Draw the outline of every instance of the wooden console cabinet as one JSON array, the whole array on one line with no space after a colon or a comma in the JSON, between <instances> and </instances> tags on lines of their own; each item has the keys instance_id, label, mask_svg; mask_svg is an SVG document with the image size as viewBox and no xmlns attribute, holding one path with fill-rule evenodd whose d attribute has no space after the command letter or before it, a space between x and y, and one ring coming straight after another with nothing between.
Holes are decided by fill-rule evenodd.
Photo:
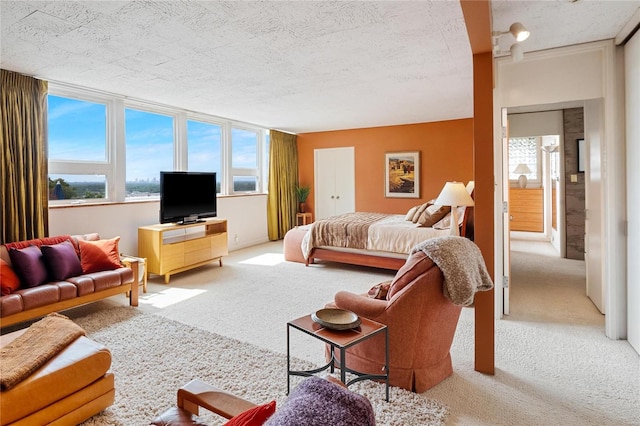
<instances>
[{"instance_id":1,"label":"wooden console cabinet","mask_svg":"<svg viewBox=\"0 0 640 426\"><path fill-rule=\"evenodd\" d=\"M138 256L147 259L148 272L159 275L164 275L165 283L169 283L170 275L201 266L217 259L222 267L222 256L228 255L227 220L215 218L199 223L183 225L167 224L157 224L138 228Z\"/></svg>"},{"instance_id":2,"label":"wooden console cabinet","mask_svg":"<svg viewBox=\"0 0 640 426\"><path fill-rule=\"evenodd\" d=\"M515 231L544 232L543 210L544 206L543 197L543 188L510 188L509 193L509 198L510 230Z\"/></svg>"}]
</instances>

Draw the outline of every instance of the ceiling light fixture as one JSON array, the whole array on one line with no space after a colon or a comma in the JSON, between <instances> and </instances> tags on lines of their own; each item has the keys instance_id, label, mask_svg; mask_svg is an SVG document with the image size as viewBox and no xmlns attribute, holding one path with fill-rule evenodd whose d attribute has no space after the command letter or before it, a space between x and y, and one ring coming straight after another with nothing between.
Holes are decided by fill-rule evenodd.
<instances>
[{"instance_id":1,"label":"ceiling light fixture","mask_svg":"<svg viewBox=\"0 0 640 426\"><path fill-rule=\"evenodd\" d=\"M522 47L519 43L525 40L529 37L530 33L524 26L523 24L516 22L511 25L508 31L492 31L493 41L493 48L494 56L511 55L513 61L516 62L521 61L524 57ZM516 40L516 43L512 44L508 52L500 50L499 37L506 34L511 34Z\"/></svg>"},{"instance_id":2,"label":"ceiling light fixture","mask_svg":"<svg viewBox=\"0 0 640 426\"><path fill-rule=\"evenodd\" d=\"M506 34L512 34L518 43L525 40L529 37L530 33L524 26L522 23L516 22L511 25L508 31L495 31L491 34L496 37Z\"/></svg>"}]
</instances>

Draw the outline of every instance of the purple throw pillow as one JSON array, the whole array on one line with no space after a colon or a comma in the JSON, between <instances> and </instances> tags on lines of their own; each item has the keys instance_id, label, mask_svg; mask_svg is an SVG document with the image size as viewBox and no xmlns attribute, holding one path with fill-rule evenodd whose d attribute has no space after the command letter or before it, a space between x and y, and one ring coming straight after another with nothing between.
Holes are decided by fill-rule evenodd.
<instances>
[{"instance_id":1,"label":"purple throw pillow","mask_svg":"<svg viewBox=\"0 0 640 426\"><path fill-rule=\"evenodd\" d=\"M281 408L266 421L265 426L324 426L328 425L337 426L375 426L375 420L374 411L371 404L367 398L322 378L312 376L302 381L291 393Z\"/></svg>"},{"instance_id":2,"label":"purple throw pillow","mask_svg":"<svg viewBox=\"0 0 640 426\"><path fill-rule=\"evenodd\" d=\"M48 277L47 270L43 258L42 253L38 247L33 245L22 249L11 248L9 251L12 267L20 279L23 288L35 287L46 282Z\"/></svg>"},{"instance_id":3,"label":"purple throw pillow","mask_svg":"<svg viewBox=\"0 0 640 426\"><path fill-rule=\"evenodd\" d=\"M80 261L72 243L68 240L61 243L53 245L44 245L40 247L46 265L49 272L49 277L54 281L61 281L67 278L77 276L83 273Z\"/></svg>"}]
</instances>

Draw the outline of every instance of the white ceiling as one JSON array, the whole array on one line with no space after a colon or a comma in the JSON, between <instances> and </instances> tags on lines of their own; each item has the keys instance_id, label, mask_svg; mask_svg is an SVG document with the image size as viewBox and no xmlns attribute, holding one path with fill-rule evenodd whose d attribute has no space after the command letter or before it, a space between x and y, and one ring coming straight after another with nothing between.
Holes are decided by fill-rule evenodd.
<instances>
[{"instance_id":1,"label":"white ceiling","mask_svg":"<svg viewBox=\"0 0 640 426\"><path fill-rule=\"evenodd\" d=\"M295 133L446 120L472 117L472 57L459 1L221 1L0 1L1 48L0 67L52 81L68 83ZM492 1L494 30L506 30L515 20L523 23L533 34L522 45L526 52L616 37L629 21L637 23L640 0L610 1L510 1ZM499 37L505 51L509 49L510 35Z\"/></svg>"}]
</instances>

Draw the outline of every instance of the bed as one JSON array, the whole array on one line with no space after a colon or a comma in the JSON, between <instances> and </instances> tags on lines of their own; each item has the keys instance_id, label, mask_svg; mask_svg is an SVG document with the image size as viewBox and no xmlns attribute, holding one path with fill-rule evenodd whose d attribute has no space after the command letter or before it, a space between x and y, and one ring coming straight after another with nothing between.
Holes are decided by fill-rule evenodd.
<instances>
[{"instance_id":1,"label":"bed","mask_svg":"<svg viewBox=\"0 0 640 426\"><path fill-rule=\"evenodd\" d=\"M285 260L304 263L308 266L319 260L398 270L405 262L411 249L418 243L425 240L450 234L449 222L450 214L431 226L424 226L407 219L409 212L405 215L355 212L320 220L308 225L301 226L291 229L285 236L283 249ZM473 207L461 207L459 211L459 222L460 234L473 240Z\"/></svg>"}]
</instances>

